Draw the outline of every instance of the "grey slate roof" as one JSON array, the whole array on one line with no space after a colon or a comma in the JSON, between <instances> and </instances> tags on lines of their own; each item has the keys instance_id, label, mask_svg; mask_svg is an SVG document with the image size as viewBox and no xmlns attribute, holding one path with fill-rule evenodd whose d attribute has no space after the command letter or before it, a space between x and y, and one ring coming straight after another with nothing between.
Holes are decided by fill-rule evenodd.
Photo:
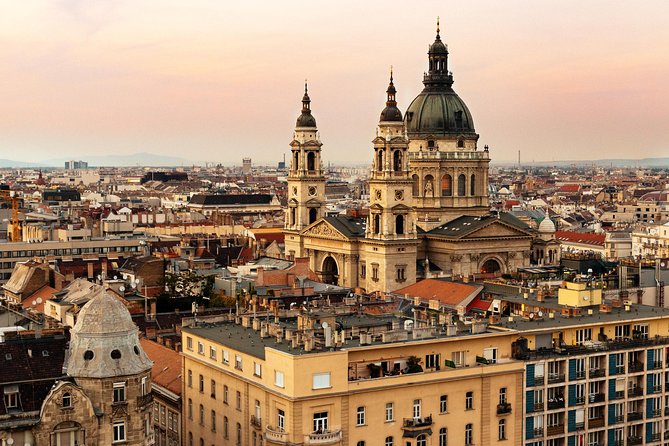
<instances>
[{"instance_id":1,"label":"grey slate roof","mask_svg":"<svg viewBox=\"0 0 669 446\"><path fill-rule=\"evenodd\" d=\"M347 237L351 238L358 237L364 237L366 228L366 218L352 217L341 215L334 216L326 217L323 219L326 221Z\"/></svg>"},{"instance_id":2,"label":"grey slate roof","mask_svg":"<svg viewBox=\"0 0 669 446\"><path fill-rule=\"evenodd\" d=\"M448 238L459 239L464 237L484 227L499 221L505 224L513 227L521 231L525 231L530 235L529 231L531 230L528 225L524 223L509 213L499 213L499 220L496 215L474 216L461 216L427 232L428 235L436 235Z\"/></svg>"}]
</instances>

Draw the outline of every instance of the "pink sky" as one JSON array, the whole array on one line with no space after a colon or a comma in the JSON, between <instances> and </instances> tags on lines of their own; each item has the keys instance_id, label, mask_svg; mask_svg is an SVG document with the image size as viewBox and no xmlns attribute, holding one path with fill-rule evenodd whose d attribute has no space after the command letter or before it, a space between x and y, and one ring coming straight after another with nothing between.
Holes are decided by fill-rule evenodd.
<instances>
[{"instance_id":1,"label":"pink sky","mask_svg":"<svg viewBox=\"0 0 669 446\"><path fill-rule=\"evenodd\" d=\"M626 1L602 0L448 2L310 1L254 2L146 0L4 1L0 14L0 158L39 162L47 158L146 152L185 157L193 160L241 164L242 155L251 155L255 162L277 162L286 152L299 111L304 79L309 79L312 108L320 129L325 162L368 164L378 116L384 104L389 66L393 64L401 111L420 91L428 44L434 40L435 16L441 16L442 38L448 44L455 89L471 109L481 145L489 144L494 161L515 160L520 149L524 161L669 156L669 25L669 2L664 0Z\"/></svg>"}]
</instances>

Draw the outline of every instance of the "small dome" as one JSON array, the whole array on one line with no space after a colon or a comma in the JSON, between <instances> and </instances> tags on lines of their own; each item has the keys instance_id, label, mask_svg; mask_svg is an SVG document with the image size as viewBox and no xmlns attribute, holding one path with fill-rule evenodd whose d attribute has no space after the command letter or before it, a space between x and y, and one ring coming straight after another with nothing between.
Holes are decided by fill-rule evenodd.
<instances>
[{"instance_id":1,"label":"small dome","mask_svg":"<svg viewBox=\"0 0 669 446\"><path fill-rule=\"evenodd\" d=\"M309 111L309 113L305 113L303 112L298 118L296 122L296 127L310 127L315 128L317 127L315 118L314 117Z\"/></svg>"},{"instance_id":2,"label":"small dome","mask_svg":"<svg viewBox=\"0 0 669 446\"><path fill-rule=\"evenodd\" d=\"M380 117L380 121L383 122L402 121L403 117L401 111L395 106L387 106L382 110Z\"/></svg>"},{"instance_id":3,"label":"small dome","mask_svg":"<svg viewBox=\"0 0 669 446\"><path fill-rule=\"evenodd\" d=\"M549 217L547 214L546 216L541 222L539 225L538 229L539 233L555 233L556 229L555 225Z\"/></svg>"},{"instance_id":4,"label":"small dome","mask_svg":"<svg viewBox=\"0 0 669 446\"><path fill-rule=\"evenodd\" d=\"M81 308L75 325L71 332L71 340L65 367L68 375L74 377L83 377L102 378L138 374L151 369L152 363L139 345L138 330L124 304L117 298L105 291L98 293Z\"/></svg>"}]
</instances>

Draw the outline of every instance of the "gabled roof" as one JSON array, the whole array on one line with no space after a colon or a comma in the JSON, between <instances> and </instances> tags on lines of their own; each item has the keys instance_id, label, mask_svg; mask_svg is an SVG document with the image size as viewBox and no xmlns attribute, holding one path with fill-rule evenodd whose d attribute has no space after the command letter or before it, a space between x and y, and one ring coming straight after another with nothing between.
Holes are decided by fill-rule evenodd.
<instances>
[{"instance_id":1,"label":"gabled roof","mask_svg":"<svg viewBox=\"0 0 669 446\"><path fill-rule=\"evenodd\" d=\"M501 224L511 229L520 236L531 236L529 226L512 215L508 213L500 213L498 217L491 214L483 216L461 216L427 232L428 235L434 235L451 239L459 239L466 238L466 236L471 235L485 227L495 224Z\"/></svg>"},{"instance_id":2,"label":"gabled roof","mask_svg":"<svg viewBox=\"0 0 669 446\"><path fill-rule=\"evenodd\" d=\"M394 291L395 294L406 295L411 298L418 297L426 303L432 300L437 300L441 305L453 308L463 305L466 306L483 290L483 286L474 286L461 283L431 279L425 279L414 284Z\"/></svg>"},{"instance_id":3,"label":"gabled roof","mask_svg":"<svg viewBox=\"0 0 669 446\"><path fill-rule=\"evenodd\" d=\"M364 237L366 228L366 218L352 217L341 215L336 215L338 216L325 217L324 220L334 227L344 235L350 238L357 237Z\"/></svg>"},{"instance_id":4,"label":"gabled roof","mask_svg":"<svg viewBox=\"0 0 669 446\"><path fill-rule=\"evenodd\" d=\"M557 231L555 234L556 239L560 241L576 243L601 247L603 246L606 238L606 234L584 233L579 232L563 231Z\"/></svg>"},{"instance_id":5,"label":"gabled roof","mask_svg":"<svg viewBox=\"0 0 669 446\"><path fill-rule=\"evenodd\" d=\"M157 384L170 391L180 396L181 394L181 378L182 374L181 367L181 361L179 353L171 349L150 340L143 338L140 341L141 346L144 351L153 362L151 373L152 382Z\"/></svg>"}]
</instances>

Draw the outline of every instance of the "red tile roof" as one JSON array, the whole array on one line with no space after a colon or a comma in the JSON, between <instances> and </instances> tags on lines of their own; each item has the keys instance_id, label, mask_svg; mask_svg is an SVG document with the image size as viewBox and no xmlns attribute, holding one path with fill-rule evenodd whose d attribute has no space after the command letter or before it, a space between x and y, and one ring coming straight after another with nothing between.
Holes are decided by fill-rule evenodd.
<instances>
[{"instance_id":1,"label":"red tile roof","mask_svg":"<svg viewBox=\"0 0 669 446\"><path fill-rule=\"evenodd\" d=\"M566 184L561 186L558 190L560 192L572 193L576 193L580 191L581 187L580 185L576 184Z\"/></svg>"},{"instance_id":2,"label":"red tile roof","mask_svg":"<svg viewBox=\"0 0 669 446\"><path fill-rule=\"evenodd\" d=\"M462 304L466 305L481 291L483 287L464 284L433 279L426 279L395 291L396 294L407 295L410 297L418 297L427 303L430 300L437 300L443 305L454 307Z\"/></svg>"},{"instance_id":3,"label":"red tile roof","mask_svg":"<svg viewBox=\"0 0 669 446\"><path fill-rule=\"evenodd\" d=\"M557 240L568 242L577 243L601 247L603 246L606 238L606 234L585 233L566 231L557 231L555 234Z\"/></svg>"},{"instance_id":4,"label":"red tile roof","mask_svg":"<svg viewBox=\"0 0 669 446\"><path fill-rule=\"evenodd\" d=\"M151 373L151 378L153 382L161 386L178 395L181 395L181 361L180 354L176 351L144 338L139 340L143 349L149 357L154 363Z\"/></svg>"}]
</instances>

